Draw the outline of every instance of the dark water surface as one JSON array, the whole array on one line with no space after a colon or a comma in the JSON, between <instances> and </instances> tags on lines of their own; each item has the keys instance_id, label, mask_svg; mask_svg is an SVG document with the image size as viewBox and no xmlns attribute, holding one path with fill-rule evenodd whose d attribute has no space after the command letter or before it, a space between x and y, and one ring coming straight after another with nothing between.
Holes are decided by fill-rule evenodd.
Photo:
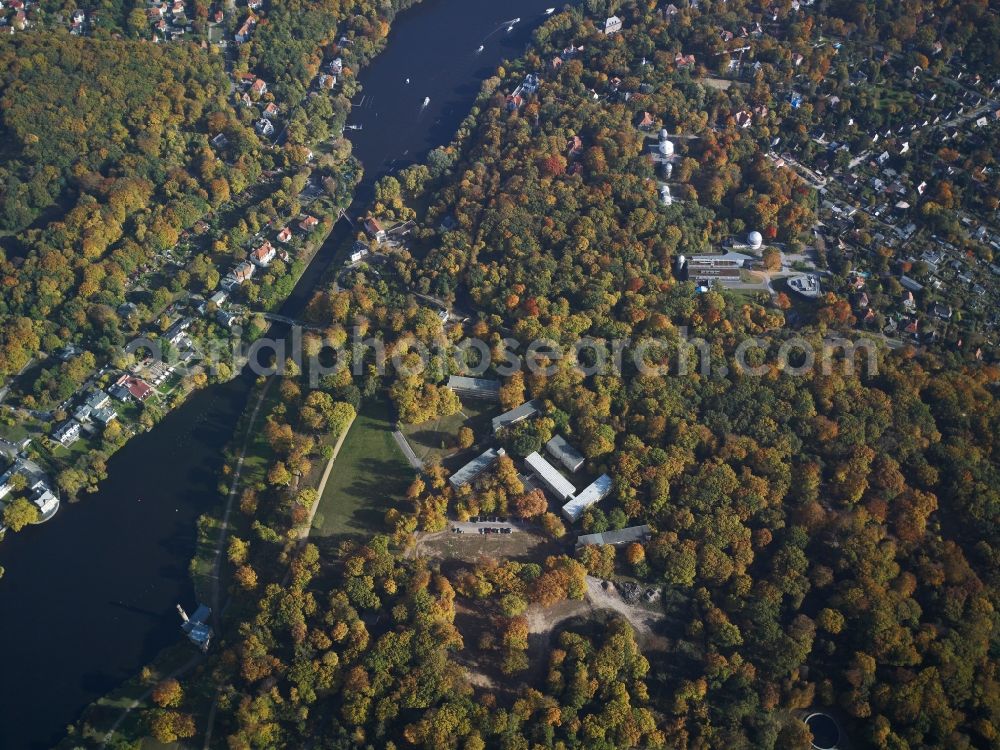
<instances>
[{"instance_id":1,"label":"dark water surface","mask_svg":"<svg viewBox=\"0 0 1000 750\"><path fill-rule=\"evenodd\" d=\"M51 747L86 705L134 674L162 648L181 638L175 603L191 608L196 604L187 568L195 548L195 521L202 512L222 502L217 489L223 450L246 403L254 378L246 373L232 382L200 391L153 430L132 440L108 462L108 476L97 493L64 507L50 523L9 536L0 546L0 564L8 569L0 588L0 750ZM481 83L503 58L519 55L550 0L427 0L396 18L387 49L359 77L364 88L349 122L363 127L348 133L367 172L358 203L370 196L372 182L383 173L423 158L430 149L448 141L468 111ZM329 263L343 229L322 248L283 310L294 318ZM505 31L511 19L521 17L513 32Z\"/></svg>"}]
</instances>

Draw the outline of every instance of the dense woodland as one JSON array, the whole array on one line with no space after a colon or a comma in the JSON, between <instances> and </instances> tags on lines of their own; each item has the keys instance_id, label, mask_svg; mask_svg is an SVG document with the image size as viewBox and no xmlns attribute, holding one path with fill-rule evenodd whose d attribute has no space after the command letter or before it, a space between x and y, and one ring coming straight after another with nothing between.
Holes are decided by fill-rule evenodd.
<instances>
[{"instance_id":1,"label":"dense woodland","mask_svg":"<svg viewBox=\"0 0 1000 750\"><path fill-rule=\"evenodd\" d=\"M320 290L307 312L339 344L351 327L384 340L390 353L468 333L498 344L504 335L526 342L544 335L566 347L578 338L702 337L710 342L712 372L652 377L634 370L584 377L563 357L551 375L514 376L503 384L504 406L539 397L545 414L500 436L515 457L537 449L556 430L581 446L591 471L611 473L614 492L567 534L649 523L656 532L643 546L557 551L533 562L487 560L450 570L413 554L411 533L484 511L537 518L557 549L568 530L537 495L525 492L507 460L471 493L455 494L440 467L431 467L386 516L387 534L324 552L295 538L316 493L292 488L292 477L307 472L318 434L339 432L360 401L388 387L402 420L417 422L456 410L443 357L421 372L330 376L310 394L293 367L282 381L265 430L275 453L266 484L244 490L240 509L254 520L254 537L230 544L242 623L225 634L207 677L219 695L219 718L230 747L602 748L807 748L809 737L795 712L821 706L837 714L857 748L990 748L1000 742L998 578L1000 491L1000 369L953 355L881 350L875 367L817 369L794 377L773 366L754 378L736 368L736 348L746 336L767 337L754 362L767 365L790 334L783 310L771 301L715 291L700 294L671 273L676 255L706 249L753 227L791 246L802 241L814 218L815 196L801 182L760 155L771 132L737 128L734 112L765 106L779 128L782 108L769 97L793 66L780 50L807 45L815 30L780 2L774 58L746 88L711 89L674 65L677 52L705 55L719 28L767 20L746 2L710 3L666 17L659 3L618 3L625 31L608 39L596 29L609 4L594 0L545 22L528 54L486 83L481 101L453 144L380 186L377 213L397 216L416 197L429 202L416 254L391 258L380 277L358 269L347 288ZM947 43L977 65L995 65L996 44L969 40L998 26L985 3L819 3L816 26L905 51L927 24L910 29L908 20L935 13ZM642 654L630 625L616 617L564 624L547 644L530 646L526 610L583 597L587 574L626 575L662 588L661 648ZM678 204L660 206L648 139L635 125L647 110L674 134L697 133L698 140L678 140ZM162 742L197 733L180 685L164 684L148 726ZM448 331L408 290L443 296L476 310L467 330ZM814 326L799 335L849 334L843 299L823 300ZM512 112L504 98L529 71L542 74L542 87ZM496 664L498 681L475 679L456 662L471 650ZM461 630L455 613L464 606L489 619L488 634ZM677 348L651 353L674 367ZM433 231L447 215L456 221L452 232ZM578 49L557 67L551 61L572 45ZM579 154L567 148L574 135L583 141Z\"/></svg>"}]
</instances>

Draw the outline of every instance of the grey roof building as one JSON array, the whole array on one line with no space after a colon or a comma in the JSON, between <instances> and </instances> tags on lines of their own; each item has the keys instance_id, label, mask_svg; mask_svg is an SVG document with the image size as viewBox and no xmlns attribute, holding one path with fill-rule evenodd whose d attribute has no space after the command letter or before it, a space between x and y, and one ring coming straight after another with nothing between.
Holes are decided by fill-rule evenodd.
<instances>
[{"instance_id":1,"label":"grey roof building","mask_svg":"<svg viewBox=\"0 0 1000 750\"><path fill-rule=\"evenodd\" d=\"M577 540L577 546L592 545L618 545L635 542L642 542L652 534L649 525L640 525L617 530L579 536Z\"/></svg>"},{"instance_id":2,"label":"grey roof building","mask_svg":"<svg viewBox=\"0 0 1000 750\"><path fill-rule=\"evenodd\" d=\"M541 410L542 406L541 402L537 400L531 400L515 408L492 419L492 426L494 433L500 429L517 423L533 416Z\"/></svg>"},{"instance_id":3,"label":"grey roof building","mask_svg":"<svg viewBox=\"0 0 1000 750\"><path fill-rule=\"evenodd\" d=\"M506 454L503 448L497 449L491 448L465 465L449 477L449 483L456 489L470 483L479 475L495 463L499 457Z\"/></svg>"},{"instance_id":4,"label":"grey roof building","mask_svg":"<svg viewBox=\"0 0 1000 750\"><path fill-rule=\"evenodd\" d=\"M496 380L453 375L449 377L447 385L460 396L498 401L500 392L500 382Z\"/></svg>"},{"instance_id":5,"label":"grey roof building","mask_svg":"<svg viewBox=\"0 0 1000 750\"><path fill-rule=\"evenodd\" d=\"M562 514L571 522L575 522L583 513L589 507L604 499L611 491L613 484L612 478L605 473L597 479L575 497L570 499L562 508Z\"/></svg>"},{"instance_id":6,"label":"grey roof building","mask_svg":"<svg viewBox=\"0 0 1000 750\"><path fill-rule=\"evenodd\" d=\"M585 462L585 457L575 448L558 434L546 443L546 449L550 455L561 463L569 471L574 473L580 469Z\"/></svg>"},{"instance_id":7,"label":"grey roof building","mask_svg":"<svg viewBox=\"0 0 1000 750\"><path fill-rule=\"evenodd\" d=\"M573 496L576 490L575 486L537 452L533 452L525 458L525 462L534 473L559 500L564 502Z\"/></svg>"}]
</instances>

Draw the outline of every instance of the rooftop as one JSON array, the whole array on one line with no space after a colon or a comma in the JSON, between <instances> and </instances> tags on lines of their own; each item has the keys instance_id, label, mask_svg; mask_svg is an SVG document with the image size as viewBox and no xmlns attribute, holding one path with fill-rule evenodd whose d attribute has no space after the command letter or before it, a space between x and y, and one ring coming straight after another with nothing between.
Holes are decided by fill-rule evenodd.
<instances>
[{"instance_id":1,"label":"rooftop","mask_svg":"<svg viewBox=\"0 0 1000 750\"><path fill-rule=\"evenodd\" d=\"M647 524L599 533L578 536L577 546L590 545L616 545L634 542L641 542L650 536L651 530Z\"/></svg>"},{"instance_id":2,"label":"rooftop","mask_svg":"<svg viewBox=\"0 0 1000 750\"><path fill-rule=\"evenodd\" d=\"M613 483L610 475L604 474L564 505L562 509L563 516L574 523L586 509L603 499L610 493Z\"/></svg>"},{"instance_id":3,"label":"rooftop","mask_svg":"<svg viewBox=\"0 0 1000 750\"><path fill-rule=\"evenodd\" d=\"M548 488L555 495L562 501L572 497L576 490L575 486L537 452L533 452L524 459L526 463Z\"/></svg>"},{"instance_id":4,"label":"rooftop","mask_svg":"<svg viewBox=\"0 0 1000 750\"><path fill-rule=\"evenodd\" d=\"M471 482L480 474L492 465L500 456L505 455L505 451L502 448L498 449L491 448L465 465L449 477L449 482L453 487L458 488Z\"/></svg>"},{"instance_id":5,"label":"rooftop","mask_svg":"<svg viewBox=\"0 0 1000 750\"><path fill-rule=\"evenodd\" d=\"M518 422L535 415L541 410L543 404L538 400L531 400L515 408L496 417L492 421L492 427L495 432L502 428Z\"/></svg>"}]
</instances>

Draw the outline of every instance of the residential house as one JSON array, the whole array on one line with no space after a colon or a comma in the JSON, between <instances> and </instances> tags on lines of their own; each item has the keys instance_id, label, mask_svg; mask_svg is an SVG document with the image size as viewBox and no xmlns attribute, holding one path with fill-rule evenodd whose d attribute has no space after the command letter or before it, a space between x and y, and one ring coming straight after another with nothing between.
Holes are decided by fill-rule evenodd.
<instances>
[{"instance_id":1,"label":"residential house","mask_svg":"<svg viewBox=\"0 0 1000 750\"><path fill-rule=\"evenodd\" d=\"M265 118L272 119L278 116L279 112L279 109L275 103L271 102L264 107L263 111L263 115Z\"/></svg>"},{"instance_id":2,"label":"residential house","mask_svg":"<svg viewBox=\"0 0 1000 750\"><path fill-rule=\"evenodd\" d=\"M277 240L282 243L286 243L289 242L292 236L292 232L288 226L284 226L279 232L277 236Z\"/></svg>"},{"instance_id":3,"label":"residential house","mask_svg":"<svg viewBox=\"0 0 1000 750\"><path fill-rule=\"evenodd\" d=\"M257 23L257 18L251 13L236 32L234 36L235 41L239 44L245 43L250 37Z\"/></svg>"},{"instance_id":4,"label":"residential house","mask_svg":"<svg viewBox=\"0 0 1000 750\"><path fill-rule=\"evenodd\" d=\"M220 308L216 311L215 316L217 322L224 327L231 328L235 325L238 320L238 316L234 313Z\"/></svg>"},{"instance_id":5,"label":"residential house","mask_svg":"<svg viewBox=\"0 0 1000 750\"><path fill-rule=\"evenodd\" d=\"M355 242L352 248L352 251L349 257L351 263L358 263L369 254L370 250L368 246L362 242Z\"/></svg>"},{"instance_id":6,"label":"residential house","mask_svg":"<svg viewBox=\"0 0 1000 750\"><path fill-rule=\"evenodd\" d=\"M146 382L136 377L126 373L119 378L115 385L124 388L128 395L140 402L145 401L153 392L153 388ZM110 391L112 395L118 397L115 392ZM123 399L119 397L119 400L127 400L127 398Z\"/></svg>"},{"instance_id":7,"label":"residential house","mask_svg":"<svg viewBox=\"0 0 1000 750\"><path fill-rule=\"evenodd\" d=\"M319 220L313 216L307 215L299 222L299 228L306 232L310 232L318 226Z\"/></svg>"},{"instance_id":8,"label":"residential house","mask_svg":"<svg viewBox=\"0 0 1000 750\"><path fill-rule=\"evenodd\" d=\"M268 267L276 256L276 251L270 242L266 241L261 245L249 253L249 260L255 265L264 268Z\"/></svg>"},{"instance_id":9,"label":"residential house","mask_svg":"<svg viewBox=\"0 0 1000 750\"><path fill-rule=\"evenodd\" d=\"M368 235L380 243L386 241L386 233L377 218L373 217L367 217L364 222L364 229Z\"/></svg>"},{"instance_id":10,"label":"residential house","mask_svg":"<svg viewBox=\"0 0 1000 750\"><path fill-rule=\"evenodd\" d=\"M274 131L273 123L269 119L261 117L254 126L259 135L266 137L273 135Z\"/></svg>"},{"instance_id":11,"label":"residential house","mask_svg":"<svg viewBox=\"0 0 1000 750\"><path fill-rule=\"evenodd\" d=\"M618 33L622 30L623 24L622 20L618 16L614 15L607 18L604 24L604 35L610 35Z\"/></svg>"},{"instance_id":12,"label":"residential house","mask_svg":"<svg viewBox=\"0 0 1000 750\"><path fill-rule=\"evenodd\" d=\"M117 413L114 409L107 407L95 409L92 413L92 417L97 421L103 425L106 426L117 418Z\"/></svg>"},{"instance_id":13,"label":"residential house","mask_svg":"<svg viewBox=\"0 0 1000 750\"><path fill-rule=\"evenodd\" d=\"M232 270L230 275L236 280L239 285L250 279L254 275L255 267L250 263L245 261L240 263Z\"/></svg>"},{"instance_id":14,"label":"residential house","mask_svg":"<svg viewBox=\"0 0 1000 750\"><path fill-rule=\"evenodd\" d=\"M649 132L655 129L656 121L651 112L645 111L638 125L639 129Z\"/></svg>"},{"instance_id":15,"label":"residential house","mask_svg":"<svg viewBox=\"0 0 1000 750\"><path fill-rule=\"evenodd\" d=\"M81 427L80 423L73 419L63 423L54 430L52 434L53 439L57 441L66 448L75 443L80 437Z\"/></svg>"},{"instance_id":16,"label":"residential house","mask_svg":"<svg viewBox=\"0 0 1000 750\"><path fill-rule=\"evenodd\" d=\"M258 97L259 97L265 94L267 90L267 84L263 79L257 78L251 86L251 93Z\"/></svg>"},{"instance_id":17,"label":"residential house","mask_svg":"<svg viewBox=\"0 0 1000 750\"><path fill-rule=\"evenodd\" d=\"M190 318L185 317L172 325L163 335L163 339L173 346L177 346L181 341L185 333L190 326L192 322Z\"/></svg>"}]
</instances>

